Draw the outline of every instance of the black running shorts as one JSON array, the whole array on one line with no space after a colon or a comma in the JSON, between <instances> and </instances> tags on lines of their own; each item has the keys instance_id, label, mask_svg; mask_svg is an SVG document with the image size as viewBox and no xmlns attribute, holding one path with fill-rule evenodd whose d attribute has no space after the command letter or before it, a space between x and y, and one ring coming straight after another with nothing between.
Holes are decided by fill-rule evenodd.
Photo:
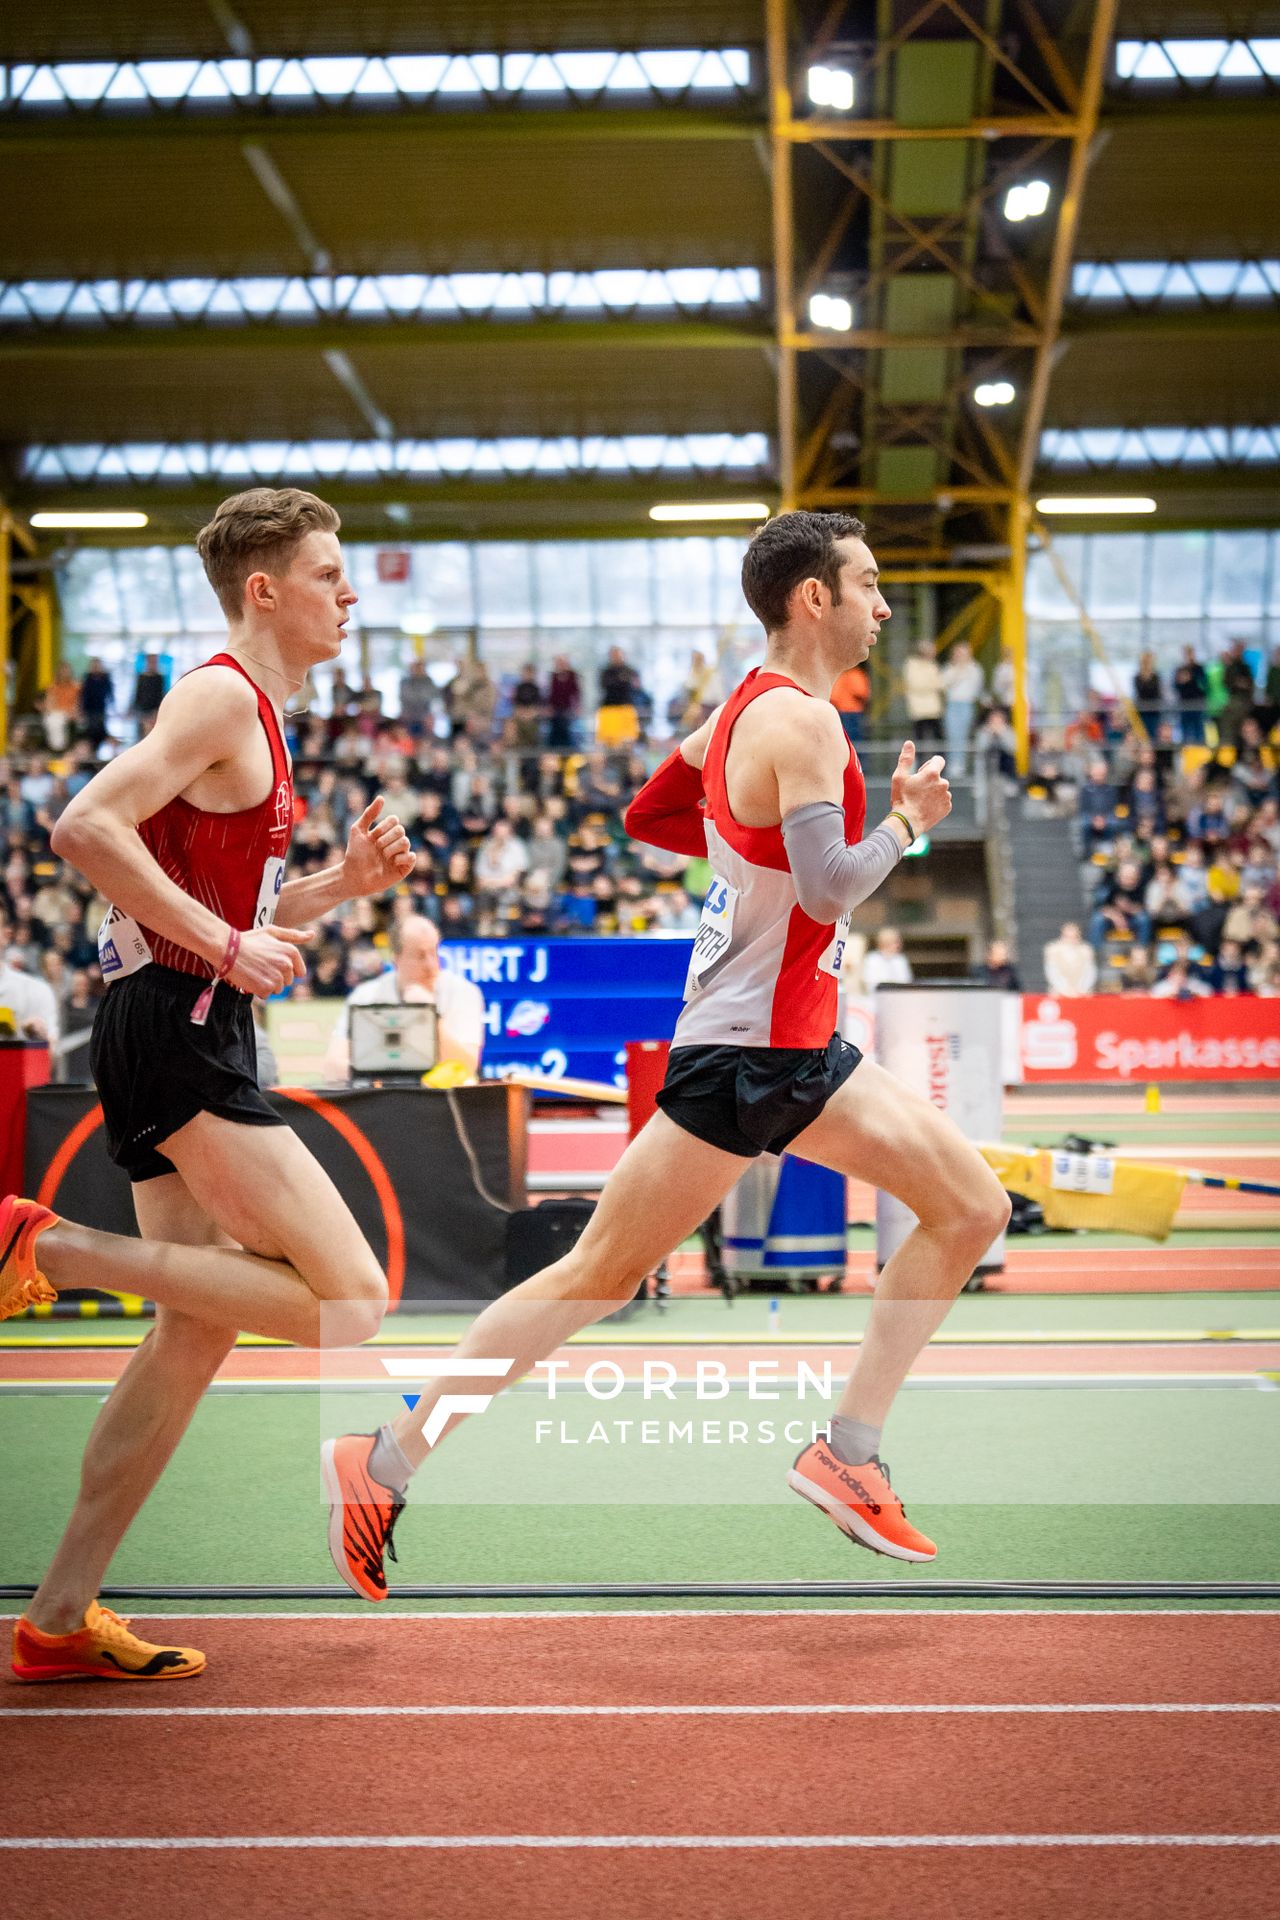
<instances>
[{"instance_id":1,"label":"black running shorts","mask_svg":"<svg viewBox=\"0 0 1280 1920\"><path fill-rule=\"evenodd\" d=\"M863 1058L859 1050L835 1035L826 1048L810 1049L692 1046L673 1049L664 1083L657 1096L657 1105L679 1126L712 1146L745 1157L785 1151L817 1116Z\"/></svg>"},{"instance_id":2,"label":"black running shorts","mask_svg":"<svg viewBox=\"0 0 1280 1920\"><path fill-rule=\"evenodd\" d=\"M231 1121L254 1125L284 1125L258 1087L252 999L224 983L217 984L204 1026L191 1022L191 1010L208 980L153 963L109 986L96 1014L90 1045L90 1070L101 1100L110 1157L137 1183L176 1171L156 1146L204 1110Z\"/></svg>"}]
</instances>

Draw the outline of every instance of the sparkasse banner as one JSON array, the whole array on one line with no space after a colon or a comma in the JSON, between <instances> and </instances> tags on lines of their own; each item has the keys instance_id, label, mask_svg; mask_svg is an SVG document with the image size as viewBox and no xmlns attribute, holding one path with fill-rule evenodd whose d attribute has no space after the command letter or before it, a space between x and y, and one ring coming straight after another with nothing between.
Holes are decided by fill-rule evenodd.
<instances>
[{"instance_id":1,"label":"sparkasse banner","mask_svg":"<svg viewBox=\"0 0 1280 1920\"><path fill-rule=\"evenodd\" d=\"M1020 1044L1022 1077L1025 1082L1168 1080L1266 1080L1280 1077L1280 1000L1249 997L1218 997L1184 1001L1107 995L1061 1000L1048 995L1022 995Z\"/></svg>"}]
</instances>

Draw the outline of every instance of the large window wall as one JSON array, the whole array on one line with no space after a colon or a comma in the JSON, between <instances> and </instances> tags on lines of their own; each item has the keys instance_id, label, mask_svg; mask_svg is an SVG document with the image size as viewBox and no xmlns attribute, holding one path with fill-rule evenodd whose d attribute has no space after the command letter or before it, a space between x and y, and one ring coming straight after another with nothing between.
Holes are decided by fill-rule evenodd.
<instances>
[{"instance_id":1,"label":"large window wall","mask_svg":"<svg viewBox=\"0 0 1280 1920\"><path fill-rule=\"evenodd\" d=\"M1141 652L1151 649L1165 678L1189 643L1203 660L1220 652L1235 638L1242 638L1257 664L1280 642L1280 533L1269 531L1182 532L1055 535L1055 550L1101 636L1110 662L1126 693ZM1094 658L1076 609L1046 554L1033 554L1028 568L1026 597L1033 704L1038 723L1054 725L1078 712L1090 687L1110 695L1113 675Z\"/></svg>"},{"instance_id":2,"label":"large window wall","mask_svg":"<svg viewBox=\"0 0 1280 1920\"><path fill-rule=\"evenodd\" d=\"M349 573L358 595L343 665L354 680L367 670L393 712L403 666L420 649L441 678L473 643L500 684L532 659L542 674L564 653L583 677L586 700L593 705L598 671L612 645L624 648L654 700L659 721L683 684L694 649L719 662L726 687L761 654L761 633L740 595L740 568L745 539L723 537L579 542L500 542L346 546ZM148 649L167 656L178 673L207 656L225 628L193 548L82 549L69 559L61 578L65 654L78 668L95 653L116 673L120 700L128 704L137 657ZM320 675L323 707L328 684Z\"/></svg>"},{"instance_id":3,"label":"large window wall","mask_svg":"<svg viewBox=\"0 0 1280 1920\"><path fill-rule=\"evenodd\" d=\"M682 686L693 649L719 661L723 689L760 657L762 636L739 591L743 537L583 542L499 542L348 546L348 564L359 598L345 665L353 678L367 669L393 710L400 673L417 647L441 675L474 642L499 683L532 659L544 673L558 654L566 654L583 676L588 703L593 702L598 668L611 645L623 646L653 696L660 730L668 704ZM1059 534L1054 547L1103 637L1107 654L1126 690L1140 653L1149 647L1166 673L1188 642L1205 658L1241 636L1260 659L1280 643L1280 533L1263 531ZM121 702L128 705L136 659L146 649L168 655L178 672L207 655L224 628L193 549L159 547L75 553L60 576L66 654L78 668L94 652L117 672ZM1044 553L1029 561L1027 588L1033 709L1040 724L1056 725L1078 712L1091 685L1110 693L1112 678L1094 658L1074 605Z\"/></svg>"}]
</instances>

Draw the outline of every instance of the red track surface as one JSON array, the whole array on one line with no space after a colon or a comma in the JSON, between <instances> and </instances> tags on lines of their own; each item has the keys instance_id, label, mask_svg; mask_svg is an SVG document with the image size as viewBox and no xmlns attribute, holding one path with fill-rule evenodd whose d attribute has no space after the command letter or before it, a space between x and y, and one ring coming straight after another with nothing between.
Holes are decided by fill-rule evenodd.
<instances>
[{"instance_id":1,"label":"red track surface","mask_svg":"<svg viewBox=\"0 0 1280 1920\"><path fill-rule=\"evenodd\" d=\"M204 1920L383 1910L470 1920L507 1898L535 1920L613 1920L689 1912L713 1920L808 1914L857 1888L859 1910L895 1915L927 1899L935 1912L997 1919L1103 1913L1122 1899L1126 1916L1189 1915L1267 1901L1277 1850L1230 1845L1232 1838L1274 1832L1274 1716L1230 1707L1280 1701L1280 1645L1272 1618L1260 1615L857 1615L390 1619L366 1613L343 1619L174 1622L211 1653L210 1673L181 1687L4 1689L10 1778L69 1783L66 1791L10 1794L6 1833L25 1836L370 1838L378 1848L7 1852L3 1869L14 1910L33 1920L87 1909L155 1920L198 1902ZM683 1848L532 1849L512 1836L696 1836ZM939 1707L1212 1704L1221 1712L943 1713ZM1052 1845L1053 1836L1206 1836L1226 1837L1225 1848ZM874 1849L706 1846L707 1838L837 1836L888 1841ZM272 1705L381 1708L371 1716L207 1716L174 1709ZM678 1715L554 1715L538 1709L562 1706L686 1706ZM518 1705L519 1715L408 1716L390 1707ZM973 1836L1039 1837L1027 1846L956 1845ZM85 1718L43 1717L49 1706L108 1710ZM449 1849L395 1844L397 1837L452 1838ZM837 1714L838 1704L890 1706L888 1714ZM738 1704L752 1713L714 1716L696 1708ZM456 1843L481 1835L500 1842L467 1852ZM950 1845L908 1846L911 1837L947 1836Z\"/></svg>"},{"instance_id":2,"label":"red track surface","mask_svg":"<svg viewBox=\"0 0 1280 1920\"><path fill-rule=\"evenodd\" d=\"M1005 1270L988 1281L989 1292L1017 1294L1093 1294L1270 1291L1280 1288L1280 1247L1245 1247L1233 1245L1227 1234L1221 1247L1191 1247L1152 1244L1100 1249L1085 1237L1072 1247L1035 1242L1007 1247ZM667 1264L674 1293L705 1292L705 1263L701 1252L682 1252L671 1255ZM847 1256L845 1286L851 1290L871 1291L875 1270L873 1251L858 1249Z\"/></svg>"},{"instance_id":3,"label":"red track surface","mask_svg":"<svg viewBox=\"0 0 1280 1920\"><path fill-rule=\"evenodd\" d=\"M827 1912L894 1920L930 1914L946 1920L1092 1920L1112 1914L1127 1920L1188 1920L1266 1910L1266 1887L1276 1870L1276 1850L1037 1849L1005 1853L988 1850L787 1853L756 1850L705 1853L542 1851L455 1853L398 1851L216 1854L126 1854L105 1864L95 1855L11 1856L3 1866L15 1908L27 1920L63 1920L97 1910L138 1920L165 1920L177 1910L216 1920L329 1920L353 1915L438 1920L488 1920L505 1911L543 1920L809 1920ZM101 1905L105 1889L128 1888L128 1907Z\"/></svg>"}]
</instances>

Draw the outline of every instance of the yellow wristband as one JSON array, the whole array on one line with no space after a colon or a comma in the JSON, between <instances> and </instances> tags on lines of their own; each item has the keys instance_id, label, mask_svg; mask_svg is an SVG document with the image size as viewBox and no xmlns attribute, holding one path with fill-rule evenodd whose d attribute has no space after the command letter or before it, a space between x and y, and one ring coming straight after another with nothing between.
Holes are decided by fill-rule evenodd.
<instances>
[{"instance_id":1,"label":"yellow wristband","mask_svg":"<svg viewBox=\"0 0 1280 1920\"><path fill-rule=\"evenodd\" d=\"M899 819L907 830L909 837L909 844L914 844L917 838L916 833L908 819L902 811L897 809L891 809L887 817Z\"/></svg>"}]
</instances>

